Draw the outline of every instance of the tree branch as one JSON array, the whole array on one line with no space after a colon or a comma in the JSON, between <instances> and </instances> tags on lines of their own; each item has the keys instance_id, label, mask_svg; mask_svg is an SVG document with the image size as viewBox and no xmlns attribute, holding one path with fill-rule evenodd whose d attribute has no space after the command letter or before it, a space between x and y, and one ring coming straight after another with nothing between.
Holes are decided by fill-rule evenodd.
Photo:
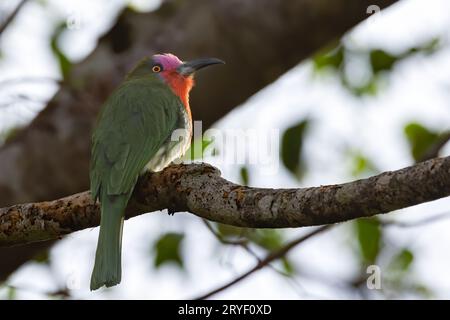
<instances>
[{"instance_id":1,"label":"tree branch","mask_svg":"<svg viewBox=\"0 0 450 320\"><path fill-rule=\"evenodd\" d=\"M369 178L343 184L297 189L275 189L255 188L234 184L220 177L220 171L212 166L205 164L173 165L158 173L144 175L139 179L127 209L127 218L145 213L168 208L169 213L187 211L206 219L239 227L270 228L300 227L330 224L392 211L445 197L450 195L450 157L429 160L397 171L387 172ZM0 209L0 246L8 246L58 238L65 234L98 225L100 216L98 204L93 202L89 192L82 192L62 199L46 202L22 204Z\"/></svg>"}]
</instances>

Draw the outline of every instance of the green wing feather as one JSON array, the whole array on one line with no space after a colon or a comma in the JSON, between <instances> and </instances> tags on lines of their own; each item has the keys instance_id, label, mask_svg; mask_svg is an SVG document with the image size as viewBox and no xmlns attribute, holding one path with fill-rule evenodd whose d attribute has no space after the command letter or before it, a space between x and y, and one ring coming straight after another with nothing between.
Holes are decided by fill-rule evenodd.
<instances>
[{"instance_id":1,"label":"green wing feather","mask_svg":"<svg viewBox=\"0 0 450 320\"><path fill-rule=\"evenodd\" d=\"M95 290L103 285L110 286L120 283L121 271L121 242L124 210L140 173L161 147L170 137L177 124L181 102L168 86L158 79L149 77L149 79L134 79L126 81L112 94L105 104L99 116L96 128L92 138L92 148L90 172L91 192L94 199L99 199L102 205L100 233L97 249L95 264L91 280L91 290Z\"/></svg>"},{"instance_id":2,"label":"green wing feather","mask_svg":"<svg viewBox=\"0 0 450 320\"><path fill-rule=\"evenodd\" d=\"M94 198L98 198L100 189L104 189L110 195L126 194L132 190L139 174L173 132L177 123L181 102L173 93L168 86L158 79L147 79L143 80L128 80L118 88L107 101L99 117L95 131L92 138L91 175L91 191Z\"/></svg>"}]
</instances>

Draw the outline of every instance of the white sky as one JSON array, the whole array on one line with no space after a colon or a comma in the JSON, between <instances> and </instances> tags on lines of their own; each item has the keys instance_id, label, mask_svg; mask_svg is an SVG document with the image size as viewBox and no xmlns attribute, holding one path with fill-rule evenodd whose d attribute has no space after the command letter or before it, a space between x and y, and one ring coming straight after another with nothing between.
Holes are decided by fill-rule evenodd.
<instances>
[{"instance_id":1,"label":"white sky","mask_svg":"<svg viewBox=\"0 0 450 320\"><path fill-rule=\"evenodd\" d=\"M303 63L257 94L219 123L218 128L253 128L263 133L271 129L282 129L307 117L315 119L304 148L309 170L301 185L308 186L349 181L349 161L343 150L348 148L360 151L371 158L380 170L392 170L412 164L408 146L402 134L403 126L414 119L436 130L450 129L450 21L448 17L450 2L443 0L405 0L359 26L346 37L345 42L355 48L383 48L395 52L419 45L436 36L443 38L443 48L429 58L418 55L400 63L387 78L387 88L375 97L359 99L344 91L335 76L318 77L313 74L311 62ZM218 255L215 249L220 246L198 218L182 213L169 218L166 214L154 213L129 220L125 227L123 249L123 277L121 286L89 294L88 288L98 230L92 229L69 235L52 250L52 270L32 263L20 269L10 280L11 284L28 290L19 291L18 298L45 298L40 292L55 289L57 285L51 273L62 283L68 282L74 287L73 296L80 298L190 298L213 288L252 266L255 261L244 252L224 247ZM3 57L0 61L0 81L26 77L60 77L47 42L53 23L72 15L76 16L80 24L78 29L70 31L63 41L63 48L74 60L79 60L93 49L98 35L106 30L125 1L52 1L45 7L32 0L1 40ZM287 299L308 298L352 298L348 293L312 280L315 276L337 282L354 274L357 266L350 242L354 240L349 225L343 225L304 244L291 255L298 267L313 274L306 277L299 277L294 285L268 268L221 294L216 298L264 298ZM450 219L419 228L409 229L389 228L387 232L392 244L411 246L416 254L414 275L433 289L439 298L449 297L450 244ZM157 270L152 269L151 243L163 232L179 230L187 233L183 252L188 267L185 274L170 266ZM252 165L250 176L252 186L293 187L299 184L281 167L274 172ZM409 221L426 217L431 214L449 211L450 198L400 211L393 215L396 219ZM20 108L19 119L17 110L0 111L0 129L9 127L13 123L29 121L41 104L34 104L26 108ZM15 94L25 92L40 101L48 99L57 88L50 83L37 82L12 88ZM226 178L239 181L237 166L221 164L220 168ZM149 11L156 3L144 0L132 3ZM307 230L288 230L289 237L301 234ZM0 91L2 100L11 94ZM442 153L450 155L450 145ZM217 163L216 159L208 159L212 164Z\"/></svg>"}]
</instances>

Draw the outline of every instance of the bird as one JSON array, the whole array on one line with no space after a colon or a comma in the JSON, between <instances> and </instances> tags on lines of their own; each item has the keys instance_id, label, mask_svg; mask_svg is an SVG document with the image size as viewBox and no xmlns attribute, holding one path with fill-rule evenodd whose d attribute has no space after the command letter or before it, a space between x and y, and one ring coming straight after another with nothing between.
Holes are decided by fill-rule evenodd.
<instances>
[{"instance_id":1,"label":"bird","mask_svg":"<svg viewBox=\"0 0 450 320\"><path fill-rule=\"evenodd\" d=\"M124 80L105 101L98 116L91 139L90 180L90 187L92 198L100 203L101 219L94 266L91 277L90 290L97 290L103 286L110 287L121 283L121 262L122 238L125 210L139 176L147 171L154 172L160 171L177 159L183 156L190 146L193 131L191 110L189 104L189 94L194 84L193 73L205 67L225 62L216 58L202 58L184 62L170 52L145 57L128 73ZM173 132L177 132L176 139L172 138Z\"/></svg>"}]
</instances>

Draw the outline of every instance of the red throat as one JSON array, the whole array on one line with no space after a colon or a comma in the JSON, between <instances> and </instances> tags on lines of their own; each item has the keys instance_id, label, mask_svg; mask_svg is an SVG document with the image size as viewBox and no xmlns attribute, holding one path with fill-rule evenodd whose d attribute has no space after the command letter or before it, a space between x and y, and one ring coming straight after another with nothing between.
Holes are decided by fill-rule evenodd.
<instances>
[{"instance_id":1,"label":"red throat","mask_svg":"<svg viewBox=\"0 0 450 320\"><path fill-rule=\"evenodd\" d=\"M163 73L163 75L168 84L176 95L180 98L187 112L190 119L192 119L191 112L189 104L189 93L194 85L194 80L192 76L188 77L185 77L179 74L175 71L168 71Z\"/></svg>"}]
</instances>

